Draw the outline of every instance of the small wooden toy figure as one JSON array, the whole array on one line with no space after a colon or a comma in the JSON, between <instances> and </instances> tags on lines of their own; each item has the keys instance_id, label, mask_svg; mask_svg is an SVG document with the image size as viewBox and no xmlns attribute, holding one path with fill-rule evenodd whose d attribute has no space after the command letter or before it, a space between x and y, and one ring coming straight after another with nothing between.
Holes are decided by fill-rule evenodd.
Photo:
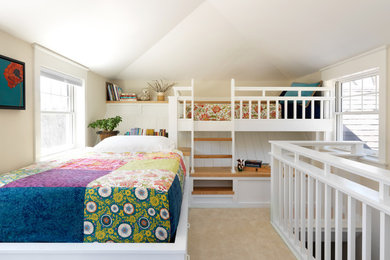
<instances>
[{"instance_id":1,"label":"small wooden toy figure","mask_svg":"<svg viewBox=\"0 0 390 260\"><path fill-rule=\"evenodd\" d=\"M237 167L238 171L243 171L244 165L244 160L240 159L237 160L238 164Z\"/></svg>"}]
</instances>

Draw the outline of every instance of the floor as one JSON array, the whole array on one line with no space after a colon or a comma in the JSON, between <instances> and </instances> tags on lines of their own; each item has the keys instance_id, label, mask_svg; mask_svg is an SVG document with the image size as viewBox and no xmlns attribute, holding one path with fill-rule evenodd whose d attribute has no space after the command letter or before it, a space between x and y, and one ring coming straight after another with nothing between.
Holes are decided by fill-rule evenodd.
<instances>
[{"instance_id":1,"label":"floor","mask_svg":"<svg viewBox=\"0 0 390 260\"><path fill-rule=\"evenodd\" d=\"M223 209L199 209L191 208L189 215L189 224L190 222L188 249L191 260L205 260L220 259L227 260L232 259L236 260L241 259L270 259L274 260L281 259L285 260L292 259L296 259L270 224L269 208Z\"/></svg>"}]
</instances>

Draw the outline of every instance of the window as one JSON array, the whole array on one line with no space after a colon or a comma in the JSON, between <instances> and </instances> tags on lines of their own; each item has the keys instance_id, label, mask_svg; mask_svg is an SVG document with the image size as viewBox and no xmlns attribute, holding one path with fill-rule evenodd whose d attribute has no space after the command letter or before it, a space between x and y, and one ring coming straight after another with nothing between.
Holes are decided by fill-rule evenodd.
<instances>
[{"instance_id":1,"label":"window","mask_svg":"<svg viewBox=\"0 0 390 260\"><path fill-rule=\"evenodd\" d=\"M379 78L378 71L377 70L366 73L362 73L345 79L341 81L337 82L337 99L338 101L336 106L337 126L337 139L347 141L361 141L365 142L365 149L368 154L372 156L378 156L379 146Z\"/></svg>"},{"instance_id":2,"label":"window","mask_svg":"<svg viewBox=\"0 0 390 260\"><path fill-rule=\"evenodd\" d=\"M81 80L65 75L61 74L57 72L46 70L41 70L40 81L40 114L41 134L40 138L41 150L41 156L45 156L56 153L75 148L76 144L75 132L76 126L76 116L75 93L82 84Z\"/></svg>"}]
</instances>

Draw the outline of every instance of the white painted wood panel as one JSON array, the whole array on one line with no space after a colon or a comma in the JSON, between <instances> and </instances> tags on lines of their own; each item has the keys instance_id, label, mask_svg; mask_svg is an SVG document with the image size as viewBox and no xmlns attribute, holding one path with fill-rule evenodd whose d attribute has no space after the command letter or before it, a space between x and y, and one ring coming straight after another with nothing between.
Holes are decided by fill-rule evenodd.
<instances>
[{"instance_id":1,"label":"white painted wood panel","mask_svg":"<svg viewBox=\"0 0 390 260\"><path fill-rule=\"evenodd\" d=\"M258 203L269 204L270 200L270 182L269 178L265 178L263 179L259 178L259 180L246 180L242 179L237 181L238 183L238 197L237 199L239 203Z\"/></svg>"},{"instance_id":2,"label":"white painted wood panel","mask_svg":"<svg viewBox=\"0 0 390 260\"><path fill-rule=\"evenodd\" d=\"M136 127L143 128L154 129L156 130L166 128L164 129L168 129L168 104L166 103L158 104L160 103L129 103L122 103L116 104L106 104L107 108L106 113L106 117L113 117L118 115L122 117L123 120L120 124L118 128L121 134L123 134L131 129Z\"/></svg>"}]
</instances>

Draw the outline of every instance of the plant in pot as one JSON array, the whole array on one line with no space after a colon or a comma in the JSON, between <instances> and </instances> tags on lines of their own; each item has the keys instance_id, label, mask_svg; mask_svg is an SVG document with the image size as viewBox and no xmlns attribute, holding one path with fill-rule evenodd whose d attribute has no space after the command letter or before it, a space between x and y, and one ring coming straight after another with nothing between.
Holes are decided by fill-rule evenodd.
<instances>
[{"instance_id":1,"label":"plant in pot","mask_svg":"<svg viewBox=\"0 0 390 260\"><path fill-rule=\"evenodd\" d=\"M100 139L102 140L106 138L111 136L115 136L119 134L119 131L114 131L114 130L119 124L122 120L121 116L117 116L115 117L104 119L100 119L90 123L88 127L95 129L101 129L96 133L100 135Z\"/></svg>"},{"instance_id":2,"label":"plant in pot","mask_svg":"<svg viewBox=\"0 0 390 260\"><path fill-rule=\"evenodd\" d=\"M153 82L149 83L147 83L151 89L157 93L157 100L160 101L164 101L165 99L165 92L167 92L170 88L176 84L176 83L169 82L165 82L165 81L161 79L159 80L154 80Z\"/></svg>"}]
</instances>

